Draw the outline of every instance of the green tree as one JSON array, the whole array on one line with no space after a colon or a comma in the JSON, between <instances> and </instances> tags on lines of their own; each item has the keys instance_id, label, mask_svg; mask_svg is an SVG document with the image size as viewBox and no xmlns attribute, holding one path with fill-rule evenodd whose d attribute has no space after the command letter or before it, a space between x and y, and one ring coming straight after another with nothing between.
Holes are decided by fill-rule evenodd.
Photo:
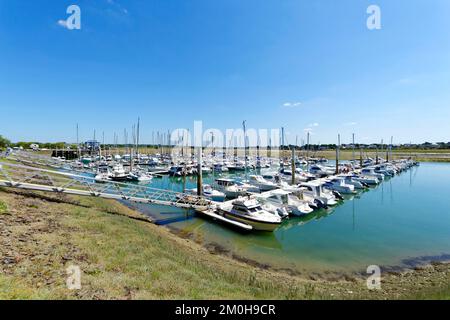
<instances>
[{"instance_id":1,"label":"green tree","mask_svg":"<svg viewBox=\"0 0 450 320\"><path fill-rule=\"evenodd\" d=\"M4 138L1 134L0 137L0 149L1 149L5 148L11 144L11 143L8 139Z\"/></svg>"}]
</instances>

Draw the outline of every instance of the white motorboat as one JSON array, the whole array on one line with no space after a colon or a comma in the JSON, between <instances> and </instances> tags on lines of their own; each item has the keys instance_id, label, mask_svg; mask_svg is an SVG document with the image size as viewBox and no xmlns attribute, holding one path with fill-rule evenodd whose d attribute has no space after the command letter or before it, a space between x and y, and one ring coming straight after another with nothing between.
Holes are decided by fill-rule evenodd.
<instances>
[{"instance_id":1,"label":"white motorboat","mask_svg":"<svg viewBox=\"0 0 450 320\"><path fill-rule=\"evenodd\" d=\"M159 159L152 157L154 158L150 158L148 161L148 165L151 166L156 167L154 166L158 166L162 163L159 160Z\"/></svg>"},{"instance_id":2,"label":"white motorboat","mask_svg":"<svg viewBox=\"0 0 450 320\"><path fill-rule=\"evenodd\" d=\"M188 166L184 165L180 165L176 166L171 166L168 172L170 177L171 176L180 177L184 174L187 176L192 175L197 173L197 170L191 165Z\"/></svg>"},{"instance_id":3,"label":"white motorboat","mask_svg":"<svg viewBox=\"0 0 450 320\"><path fill-rule=\"evenodd\" d=\"M352 181L355 181L360 182L366 184L370 186L378 185L380 182L380 181L377 177L373 176L370 176L360 175L355 174L351 176Z\"/></svg>"},{"instance_id":4,"label":"white motorboat","mask_svg":"<svg viewBox=\"0 0 450 320\"><path fill-rule=\"evenodd\" d=\"M261 231L268 231L273 232L281 223L281 218L277 215L271 213L263 209L260 203L255 199L239 198L233 201L231 206L222 207L218 208L218 213L227 218L236 221L252 226L254 230Z\"/></svg>"},{"instance_id":5,"label":"white motorboat","mask_svg":"<svg viewBox=\"0 0 450 320\"><path fill-rule=\"evenodd\" d=\"M267 181L271 182L275 184L279 184L281 182L281 178L279 173L277 172L267 172L263 174L262 173L262 177Z\"/></svg>"},{"instance_id":6,"label":"white motorboat","mask_svg":"<svg viewBox=\"0 0 450 320\"><path fill-rule=\"evenodd\" d=\"M105 182L111 180L110 176L111 174L109 168L110 167L106 164L99 164L95 177L95 182L100 183Z\"/></svg>"},{"instance_id":7,"label":"white motorboat","mask_svg":"<svg viewBox=\"0 0 450 320\"><path fill-rule=\"evenodd\" d=\"M223 164L214 164L213 169L214 172L219 173L227 172L229 171L227 167Z\"/></svg>"},{"instance_id":8,"label":"white motorboat","mask_svg":"<svg viewBox=\"0 0 450 320\"><path fill-rule=\"evenodd\" d=\"M222 202L226 199L226 194L217 190L213 189L212 186L208 185L209 184L204 184L203 187L203 196L213 201ZM197 195L197 187L193 189L187 190L188 193L195 195Z\"/></svg>"},{"instance_id":9,"label":"white motorboat","mask_svg":"<svg viewBox=\"0 0 450 320\"><path fill-rule=\"evenodd\" d=\"M374 168L370 167L366 168L361 169L361 175L365 176L369 176L378 178L378 180L383 181L385 177L384 174L378 173L375 172Z\"/></svg>"},{"instance_id":10,"label":"white motorboat","mask_svg":"<svg viewBox=\"0 0 450 320\"><path fill-rule=\"evenodd\" d=\"M315 211L310 207L308 201L302 200L297 197L291 192L279 189L267 193L264 198L269 202L275 205L285 207L288 213L295 216L301 216L306 215Z\"/></svg>"},{"instance_id":11,"label":"white motorboat","mask_svg":"<svg viewBox=\"0 0 450 320\"><path fill-rule=\"evenodd\" d=\"M305 159L301 158L303 159L297 159L299 158L295 159L295 165L304 166L308 164L308 163Z\"/></svg>"},{"instance_id":12,"label":"white motorboat","mask_svg":"<svg viewBox=\"0 0 450 320\"><path fill-rule=\"evenodd\" d=\"M248 193L247 189L245 187L237 185L237 184L234 180L230 179L220 178L221 179L216 179L215 182L214 187L218 190L224 193L225 193L226 197L231 198L238 198L236 197L247 195Z\"/></svg>"},{"instance_id":13,"label":"white motorboat","mask_svg":"<svg viewBox=\"0 0 450 320\"><path fill-rule=\"evenodd\" d=\"M325 183L325 187L331 190L333 190L343 194L356 194L354 185L348 184L345 182L345 178L343 177L335 176L330 179Z\"/></svg>"},{"instance_id":14,"label":"white motorboat","mask_svg":"<svg viewBox=\"0 0 450 320\"><path fill-rule=\"evenodd\" d=\"M140 182L148 182L152 180L153 176L151 176L151 175L139 170L134 170L128 174L128 180Z\"/></svg>"},{"instance_id":15,"label":"white motorboat","mask_svg":"<svg viewBox=\"0 0 450 320\"><path fill-rule=\"evenodd\" d=\"M341 177L344 179L345 183L349 185L353 185L355 189L361 189L359 190L366 189L368 186L368 184L362 181L357 181L359 180L354 179L354 177L350 175L342 175Z\"/></svg>"},{"instance_id":16,"label":"white motorboat","mask_svg":"<svg viewBox=\"0 0 450 320\"><path fill-rule=\"evenodd\" d=\"M387 165L388 164L381 164L376 166L375 165L374 171L377 173L383 174L383 175L388 177L392 177L396 174L396 170L392 167Z\"/></svg>"},{"instance_id":17,"label":"white motorboat","mask_svg":"<svg viewBox=\"0 0 450 320\"><path fill-rule=\"evenodd\" d=\"M317 165L312 165L309 169L309 173L321 177L332 175L336 172L331 168L328 168L323 166Z\"/></svg>"},{"instance_id":18,"label":"white motorboat","mask_svg":"<svg viewBox=\"0 0 450 320\"><path fill-rule=\"evenodd\" d=\"M237 171L245 171L245 165L240 163L233 163L235 164L231 164L227 166L227 167L230 172Z\"/></svg>"},{"instance_id":19,"label":"white motorboat","mask_svg":"<svg viewBox=\"0 0 450 320\"><path fill-rule=\"evenodd\" d=\"M262 177L264 176L256 175L251 175L250 174L248 183L254 185L262 192L273 190L278 188L277 184L273 182L267 180Z\"/></svg>"},{"instance_id":20,"label":"white motorboat","mask_svg":"<svg viewBox=\"0 0 450 320\"><path fill-rule=\"evenodd\" d=\"M271 202L264 200L266 201L260 201L262 208L267 211L275 215L277 215L282 219L288 218L289 216L289 214L287 210L284 206L277 205Z\"/></svg>"},{"instance_id":21,"label":"white motorboat","mask_svg":"<svg viewBox=\"0 0 450 320\"><path fill-rule=\"evenodd\" d=\"M257 186L253 184L250 184L249 181L245 180L239 181L241 180L235 180L235 182L237 185L238 186L245 189L248 193L261 193L261 189Z\"/></svg>"},{"instance_id":22,"label":"white motorboat","mask_svg":"<svg viewBox=\"0 0 450 320\"><path fill-rule=\"evenodd\" d=\"M364 159L363 162L362 166L365 167L371 166L375 164L375 160L371 158L366 158L368 159Z\"/></svg>"},{"instance_id":23,"label":"white motorboat","mask_svg":"<svg viewBox=\"0 0 450 320\"><path fill-rule=\"evenodd\" d=\"M202 166L201 171L202 169L202 174L208 174L212 173L212 169L210 167L206 166Z\"/></svg>"},{"instance_id":24,"label":"white motorboat","mask_svg":"<svg viewBox=\"0 0 450 320\"><path fill-rule=\"evenodd\" d=\"M111 179L115 181L126 181L128 176L122 164L115 164L112 169L110 176Z\"/></svg>"},{"instance_id":25,"label":"white motorboat","mask_svg":"<svg viewBox=\"0 0 450 320\"><path fill-rule=\"evenodd\" d=\"M262 159L258 158L256 161L255 168L258 169L266 168L270 168L270 163Z\"/></svg>"},{"instance_id":26,"label":"white motorboat","mask_svg":"<svg viewBox=\"0 0 450 320\"><path fill-rule=\"evenodd\" d=\"M309 196L317 199L324 203L327 206L333 206L339 204L336 198L336 194L330 191L327 191L324 187L325 181L315 180L315 181L311 181L300 185L300 189L302 189L302 194L305 196Z\"/></svg>"},{"instance_id":27,"label":"white motorboat","mask_svg":"<svg viewBox=\"0 0 450 320\"><path fill-rule=\"evenodd\" d=\"M301 169L296 167L295 172L295 182L298 183L306 182L312 180L316 178L316 176L310 173L305 172ZM292 179L292 171L291 167L287 167L289 168L284 168L280 169L280 175L284 180L288 180L290 182Z\"/></svg>"}]
</instances>

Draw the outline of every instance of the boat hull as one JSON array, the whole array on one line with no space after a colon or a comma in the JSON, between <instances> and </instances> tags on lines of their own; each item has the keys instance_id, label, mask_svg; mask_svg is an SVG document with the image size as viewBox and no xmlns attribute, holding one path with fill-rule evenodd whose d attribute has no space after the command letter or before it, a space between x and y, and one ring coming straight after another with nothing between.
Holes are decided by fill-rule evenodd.
<instances>
[{"instance_id":1,"label":"boat hull","mask_svg":"<svg viewBox=\"0 0 450 320\"><path fill-rule=\"evenodd\" d=\"M128 179L129 178L125 175L126 176L113 176L109 178L113 181L120 182L127 181Z\"/></svg>"},{"instance_id":2,"label":"boat hull","mask_svg":"<svg viewBox=\"0 0 450 320\"><path fill-rule=\"evenodd\" d=\"M240 216L238 216L222 210L220 210L221 215L226 218L252 226L253 230L259 231L263 231L272 232L282 223L273 223L269 222L257 221L252 219L248 219Z\"/></svg>"}]
</instances>

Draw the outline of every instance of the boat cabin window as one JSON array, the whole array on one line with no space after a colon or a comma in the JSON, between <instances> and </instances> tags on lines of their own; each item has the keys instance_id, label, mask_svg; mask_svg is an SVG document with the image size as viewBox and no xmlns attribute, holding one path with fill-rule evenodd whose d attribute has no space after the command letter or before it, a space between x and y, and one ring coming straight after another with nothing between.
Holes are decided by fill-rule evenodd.
<instances>
[{"instance_id":1,"label":"boat cabin window","mask_svg":"<svg viewBox=\"0 0 450 320\"><path fill-rule=\"evenodd\" d=\"M313 189L316 189L314 190L317 195L321 194L322 188L321 190L321 186L317 186Z\"/></svg>"}]
</instances>

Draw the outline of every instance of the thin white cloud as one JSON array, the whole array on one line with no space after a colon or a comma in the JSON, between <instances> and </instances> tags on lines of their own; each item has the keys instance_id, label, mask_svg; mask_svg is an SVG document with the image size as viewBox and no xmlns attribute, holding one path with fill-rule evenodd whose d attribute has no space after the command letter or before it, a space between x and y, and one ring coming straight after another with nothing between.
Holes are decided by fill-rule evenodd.
<instances>
[{"instance_id":1,"label":"thin white cloud","mask_svg":"<svg viewBox=\"0 0 450 320\"><path fill-rule=\"evenodd\" d=\"M319 123L315 122L316 123L312 123L307 126L309 127L318 127L319 125Z\"/></svg>"},{"instance_id":2,"label":"thin white cloud","mask_svg":"<svg viewBox=\"0 0 450 320\"><path fill-rule=\"evenodd\" d=\"M300 102L287 102L283 104L283 107L289 108L293 108L301 106L303 104Z\"/></svg>"},{"instance_id":3,"label":"thin white cloud","mask_svg":"<svg viewBox=\"0 0 450 320\"><path fill-rule=\"evenodd\" d=\"M107 0L107 3L112 6L120 12L124 14L128 14L128 10L116 1L114 0Z\"/></svg>"},{"instance_id":4,"label":"thin white cloud","mask_svg":"<svg viewBox=\"0 0 450 320\"><path fill-rule=\"evenodd\" d=\"M67 28L67 24L66 20L63 20L61 19L57 21L57 24L62 27L65 28Z\"/></svg>"},{"instance_id":5,"label":"thin white cloud","mask_svg":"<svg viewBox=\"0 0 450 320\"><path fill-rule=\"evenodd\" d=\"M345 126L353 126L357 125L357 122L348 122L343 124Z\"/></svg>"}]
</instances>

